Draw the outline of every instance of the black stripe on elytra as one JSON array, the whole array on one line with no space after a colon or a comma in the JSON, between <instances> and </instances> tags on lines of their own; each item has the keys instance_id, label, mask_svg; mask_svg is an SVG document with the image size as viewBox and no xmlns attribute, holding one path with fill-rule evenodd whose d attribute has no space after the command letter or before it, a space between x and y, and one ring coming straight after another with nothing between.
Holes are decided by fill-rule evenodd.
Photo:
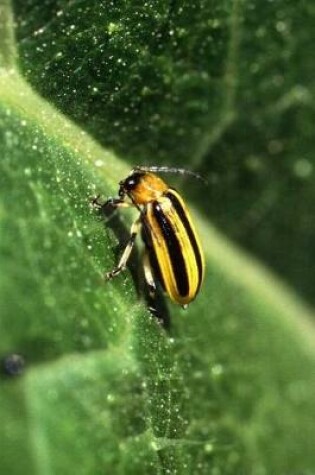
<instances>
[{"instance_id":1,"label":"black stripe on elytra","mask_svg":"<svg viewBox=\"0 0 315 475\"><path fill-rule=\"evenodd\" d=\"M146 213L144 213L142 217L142 221L143 225L142 228L142 238L146 247L148 251L149 256L150 264L153 270L153 272L156 278L160 283L163 289L165 290L165 284L160 267L158 261L152 241L152 234L148 226L146 219Z\"/></svg>"},{"instance_id":2,"label":"black stripe on elytra","mask_svg":"<svg viewBox=\"0 0 315 475\"><path fill-rule=\"evenodd\" d=\"M189 237L189 239L193 248L195 256L198 269L198 273L199 277L198 281L198 285L196 293L198 292L202 281L203 269L202 259L199 247L196 240L195 235L193 231L187 218L186 213L182 205L174 192L170 191L165 194L165 195L171 202L175 209Z\"/></svg>"},{"instance_id":3,"label":"black stripe on elytra","mask_svg":"<svg viewBox=\"0 0 315 475\"><path fill-rule=\"evenodd\" d=\"M155 201L152 205L153 215L157 222L160 228L166 243L176 283L176 286L179 294L183 297L187 296L189 292L189 285L187 271L181 247L173 228L163 211L159 203Z\"/></svg>"}]
</instances>

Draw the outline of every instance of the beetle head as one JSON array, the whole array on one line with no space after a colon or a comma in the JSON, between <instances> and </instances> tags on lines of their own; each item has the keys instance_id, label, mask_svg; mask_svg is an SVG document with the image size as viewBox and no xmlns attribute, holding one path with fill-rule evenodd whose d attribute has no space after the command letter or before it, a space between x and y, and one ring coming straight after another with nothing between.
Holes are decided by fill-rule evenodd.
<instances>
[{"instance_id":1,"label":"beetle head","mask_svg":"<svg viewBox=\"0 0 315 475\"><path fill-rule=\"evenodd\" d=\"M119 182L120 188L119 186L119 191L118 193L120 198L124 198L125 194L130 195L136 188L139 184L144 174L143 172L135 171L126 178L126 179Z\"/></svg>"}]
</instances>

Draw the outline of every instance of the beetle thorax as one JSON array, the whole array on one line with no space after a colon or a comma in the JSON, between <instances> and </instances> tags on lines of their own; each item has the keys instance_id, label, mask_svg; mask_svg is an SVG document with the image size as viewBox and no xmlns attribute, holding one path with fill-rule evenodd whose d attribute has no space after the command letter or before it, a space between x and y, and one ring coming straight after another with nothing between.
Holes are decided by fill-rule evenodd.
<instances>
[{"instance_id":1,"label":"beetle thorax","mask_svg":"<svg viewBox=\"0 0 315 475\"><path fill-rule=\"evenodd\" d=\"M166 192L168 188L164 181L155 174L146 172L137 177L137 180L135 180L135 184L132 188L128 190L128 194L129 194L134 202L140 205L143 205L152 201L156 201ZM133 178L132 176L129 178Z\"/></svg>"}]
</instances>

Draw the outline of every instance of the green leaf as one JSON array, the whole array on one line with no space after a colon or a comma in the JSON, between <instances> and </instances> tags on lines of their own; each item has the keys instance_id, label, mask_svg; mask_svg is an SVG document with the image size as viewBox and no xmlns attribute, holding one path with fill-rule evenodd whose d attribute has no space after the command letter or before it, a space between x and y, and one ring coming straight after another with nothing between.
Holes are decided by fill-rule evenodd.
<instances>
[{"instance_id":1,"label":"green leaf","mask_svg":"<svg viewBox=\"0 0 315 475\"><path fill-rule=\"evenodd\" d=\"M315 470L314 439L314 330L311 311L259 264L244 254L194 212L204 243L207 265L207 275L201 294L186 312L170 304L171 328L167 331L150 315L129 271L108 284L103 282L102 273L113 266L122 247L120 228L128 226L133 218L128 211L121 213L121 221L106 224L89 206L89 196L101 193L104 197L115 194L118 182L130 169L115 154L96 143L85 128L75 125L33 90L17 70L15 64L16 49L12 32L13 19L9 4L1 4L0 27L4 40L0 45L0 104L1 196L0 217L1 229L0 252L1 328L0 357L18 352L26 361L24 373L17 377L0 374L0 462L3 473L66 474L134 473L267 474L308 473ZM48 23L51 14L47 3L41 13ZM112 20L112 35L117 27ZM90 17L85 20L94 27Z\"/></svg>"}]
</instances>

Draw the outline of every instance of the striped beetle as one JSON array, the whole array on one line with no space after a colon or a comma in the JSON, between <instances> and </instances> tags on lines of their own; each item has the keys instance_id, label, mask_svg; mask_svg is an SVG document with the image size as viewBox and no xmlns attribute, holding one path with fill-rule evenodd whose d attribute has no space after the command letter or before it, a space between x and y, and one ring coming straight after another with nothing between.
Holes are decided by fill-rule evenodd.
<instances>
[{"instance_id":1,"label":"striped beetle","mask_svg":"<svg viewBox=\"0 0 315 475\"><path fill-rule=\"evenodd\" d=\"M203 280L205 267L203 254L199 239L188 210L183 200L177 191L169 186L156 174L165 172L191 175L202 180L199 174L180 168L153 166L148 167L140 166L133 169L127 177L119 183L119 198L110 198L103 204L98 203L97 198L92 201L97 206L103 208L110 206L115 208L126 207L136 207L139 211L139 216L132 225L129 239L117 266L111 271L106 274L107 279L112 279L125 269L137 236L140 230L145 246L143 261L145 278L149 289L150 296L154 298L156 290L156 281L160 282L163 288L172 300L186 308L189 303L194 300L198 293Z\"/></svg>"}]
</instances>

